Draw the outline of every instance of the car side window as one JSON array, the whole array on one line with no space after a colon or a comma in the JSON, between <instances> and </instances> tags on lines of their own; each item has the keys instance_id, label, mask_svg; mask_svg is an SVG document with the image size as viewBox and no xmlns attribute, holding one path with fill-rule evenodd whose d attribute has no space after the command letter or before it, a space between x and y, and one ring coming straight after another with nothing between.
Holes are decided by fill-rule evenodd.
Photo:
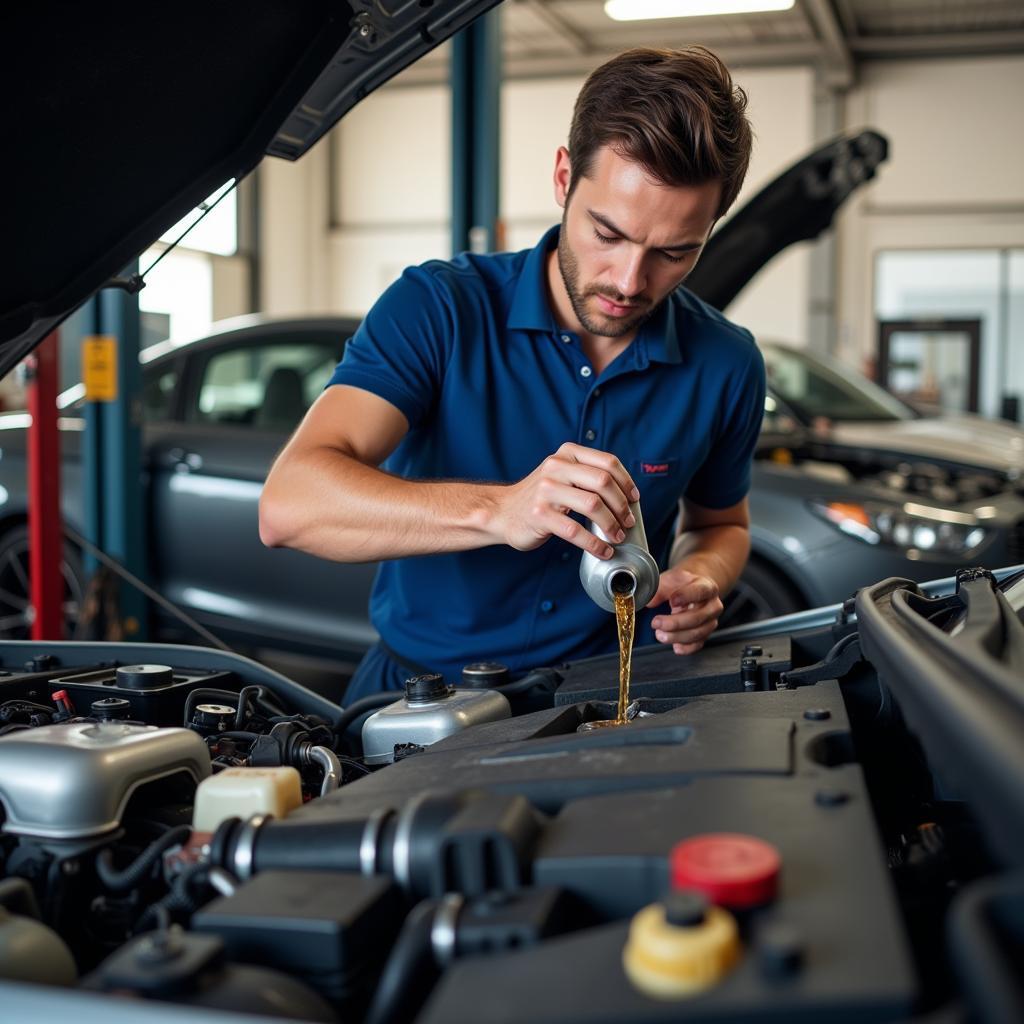
<instances>
[{"instance_id":1,"label":"car side window","mask_svg":"<svg viewBox=\"0 0 1024 1024\"><path fill-rule=\"evenodd\" d=\"M196 421L236 426L248 426L262 430L288 431L294 428L333 372L337 360L335 348L327 343L282 343L224 349L209 357L203 368L195 405L190 411L190 418Z\"/></svg>"},{"instance_id":2,"label":"car side window","mask_svg":"<svg viewBox=\"0 0 1024 1024\"><path fill-rule=\"evenodd\" d=\"M175 393L178 379L178 367L171 367L160 370L146 370L143 374L143 418L148 421L160 421L172 418Z\"/></svg>"}]
</instances>

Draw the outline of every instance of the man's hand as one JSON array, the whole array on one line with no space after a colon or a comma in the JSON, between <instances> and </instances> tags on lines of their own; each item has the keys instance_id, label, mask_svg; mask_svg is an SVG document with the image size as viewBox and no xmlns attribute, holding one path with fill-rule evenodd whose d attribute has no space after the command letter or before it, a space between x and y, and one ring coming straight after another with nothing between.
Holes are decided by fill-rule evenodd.
<instances>
[{"instance_id":1,"label":"man's hand","mask_svg":"<svg viewBox=\"0 0 1024 1024\"><path fill-rule=\"evenodd\" d=\"M534 550L552 536L559 537L600 558L610 558L614 550L571 517L569 512L576 512L597 524L613 544L622 541L625 530L636 524L628 504L639 499L639 493L627 471L614 455L567 442L523 480L502 489L492 528L501 541L520 551Z\"/></svg>"},{"instance_id":2,"label":"man's hand","mask_svg":"<svg viewBox=\"0 0 1024 1024\"><path fill-rule=\"evenodd\" d=\"M658 590L647 607L652 608L669 601L670 613L656 616L652 622L657 640L662 643L671 644L676 655L687 655L697 652L717 626L723 607L717 583L709 577L693 573L680 567L674 567L661 574Z\"/></svg>"}]
</instances>

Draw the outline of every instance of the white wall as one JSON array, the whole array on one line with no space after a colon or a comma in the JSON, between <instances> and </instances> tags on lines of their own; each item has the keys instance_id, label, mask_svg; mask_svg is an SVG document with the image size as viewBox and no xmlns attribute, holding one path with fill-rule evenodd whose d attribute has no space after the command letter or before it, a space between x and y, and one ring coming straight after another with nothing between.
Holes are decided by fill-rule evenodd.
<instances>
[{"instance_id":1,"label":"white wall","mask_svg":"<svg viewBox=\"0 0 1024 1024\"><path fill-rule=\"evenodd\" d=\"M890 138L890 157L875 181L860 192L841 215L838 233L839 258L839 315L841 350L851 362L870 358L876 346L873 281L877 253L889 249L1015 248L1024 245L1024 138L1021 128L1020 100L1024 93L1024 57L992 57L983 59L927 60L866 64L857 87L847 96L845 118L848 127L872 126Z\"/></svg>"},{"instance_id":2,"label":"white wall","mask_svg":"<svg viewBox=\"0 0 1024 1024\"><path fill-rule=\"evenodd\" d=\"M875 352L873 273L878 251L895 248L1024 247L1024 142L1018 106L1024 91L1024 56L878 62L862 66L859 82L843 102L842 125L849 129L872 125L891 137L891 157L875 181L849 202L837 221L837 351L850 362L861 365ZM385 87L358 106L327 139L295 166L271 159L260 168L263 308L273 313L330 309L360 315L406 265L449 255L450 103L446 87ZM541 231L559 218L550 183L554 151L564 142L580 78L506 82L502 97L502 206L508 249L532 245ZM751 172L740 203L815 143L815 83L809 67L737 70L736 78L748 91L756 138ZM760 336L806 341L813 294L810 279L817 252L806 244L786 252L752 282L728 313Z\"/></svg>"},{"instance_id":3,"label":"white wall","mask_svg":"<svg viewBox=\"0 0 1024 1024\"><path fill-rule=\"evenodd\" d=\"M295 166L267 160L260 172L263 306L270 313L327 308L359 316L407 265L449 255L451 111L447 87L381 89L352 111L326 141ZM541 232L561 217L552 192L551 175L556 149L566 141L572 108L582 77L507 82L503 87L501 189L506 248L513 250L533 245ZM750 70L736 76L748 92L757 141L742 202L813 144L813 74L808 68ZM730 313L759 333L802 341L806 334L809 253L794 249L756 279ZM327 144L334 145L333 177L327 154ZM329 226L332 205L337 225Z\"/></svg>"},{"instance_id":4,"label":"white wall","mask_svg":"<svg viewBox=\"0 0 1024 1024\"><path fill-rule=\"evenodd\" d=\"M553 198L552 174L556 149L566 143L573 105L583 78L561 78L548 80L515 81L505 84L502 97L502 202L508 246L512 250L532 245L545 228L559 221L561 212ZM749 174L735 209L813 146L813 74L808 67L739 71L735 80L748 92L749 113L755 132L755 142ZM785 338L801 343L806 339L809 296L809 252L804 245L785 253L753 281L729 310L729 316L764 337Z\"/></svg>"},{"instance_id":5,"label":"white wall","mask_svg":"<svg viewBox=\"0 0 1024 1024\"><path fill-rule=\"evenodd\" d=\"M810 68L782 68L739 71L736 75L737 81L748 93L748 108L755 135L751 165L746 182L734 208L738 209L784 169L806 154L815 145L814 128L814 74ZM810 301L810 266L812 251L810 244L800 244L785 251L756 276L727 311L729 317L752 330L757 337L785 340L803 345L807 339Z\"/></svg>"}]
</instances>

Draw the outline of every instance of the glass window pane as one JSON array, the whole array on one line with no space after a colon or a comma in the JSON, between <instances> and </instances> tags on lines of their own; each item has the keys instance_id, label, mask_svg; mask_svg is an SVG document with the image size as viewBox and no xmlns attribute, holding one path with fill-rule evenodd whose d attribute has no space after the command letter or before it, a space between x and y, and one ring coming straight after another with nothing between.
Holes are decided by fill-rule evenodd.
<instances>
[{"instance_id":1,"label":"glass window pane","mask_svg":"<svg viewBox=\"0 0 1024 1024\"><path fill-rule=\"evenodd\" d=\"M192 224L196 224L179 244L189 249L221 255L233 255L237 250L237 191L232 188L213 210L197 224L202 208L194 210L159 237L161 242L172 243ZM207 206L212 205L222 193L233 185L233 180L213 193L206 201Z\"/></svg>"},{"instance_id":2,"label":"glass window pane","mask_svg":"<svg viewBox=\"0 0 1024 1024\"><path fill-rule=\"evenodd\" d=\"M207 422L252 426L257 429L288 431L295 427L308 407L319 393L336 365L336 353L332 345L306 343L290 345L283 343L223 351L216 354L207 361L203 374L196 409L192 410L192 418Z\"/></svg>"},{"instance_id":3,"label":"glass window pane","mask_svg":"<svg viewBox=\"0 0 1024 1024\"><path fill-rule=\"evenodd\" d=\"M771 393L783 402L808 426L817 418L826 418L835 421L887 421L913 418L913 413L877 385L848 368L838 366L800 350L767 344L761 346L765 359L768 383Z\"/></svg>"},{"instance_id":4,"label":"glass window pane","mask_svg":"<svg viewBox=\"0 0 1024 1024\"><path fill-rule=\"evenodd\" d=\"M178 375L175 366L158 371L149 371L144 373L143 384L143 416L148 421L159 421L171 418Z\"/></svg>"},{"instance_id":5,"label":"glass window pane","mask_svg":"<svg viewBox=\"0 0 1024 1024\"><path fill-rule=\"evenodd\" d=\"M140 312L157 315L144 319L144 342L151 343L161 340L160 334L180 340L201 337L209 332L212 321L212 268L209 257L205 254L175 250L170 253L147 275L146 286L139 294ZM162 250L156 247L145 251L140 258L140 267L143 271L152 264Z\"/></svg>"},{"instance_id":6,"label":"glass window pane","mask_svg":"<svg viewBox=\"0 0 1024 1024\"><path fill-rule=\"evenodd\" d=\"M908 250L880 252L877 256L875 282L875 314L878 321L905 321L980 320L981 342L979 365L979 412L988 416L998 415L1004 385L1000 293L1000 265L1002 254L997 250Z\"/></svg>"}]
</instances>

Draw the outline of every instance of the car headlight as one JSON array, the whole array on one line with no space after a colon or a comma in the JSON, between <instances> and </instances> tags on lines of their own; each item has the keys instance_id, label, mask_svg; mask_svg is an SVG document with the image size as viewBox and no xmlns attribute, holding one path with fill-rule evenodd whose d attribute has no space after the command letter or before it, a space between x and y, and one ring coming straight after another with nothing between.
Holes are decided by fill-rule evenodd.
<instances>
[{"instance_id":1,"label":"car headlight","mask_svg":"<svg viewBox=\"0 0 1024 1024\"><path fill-rule=\"evenodd\" d=\"M844 533L872 545L888 545L912 552L958 555L968 554L984 542L989 533L972 514L908 503L899 505L881 502L813 501L808 503L812 511Z\"/></svg>"}]
</instances>

